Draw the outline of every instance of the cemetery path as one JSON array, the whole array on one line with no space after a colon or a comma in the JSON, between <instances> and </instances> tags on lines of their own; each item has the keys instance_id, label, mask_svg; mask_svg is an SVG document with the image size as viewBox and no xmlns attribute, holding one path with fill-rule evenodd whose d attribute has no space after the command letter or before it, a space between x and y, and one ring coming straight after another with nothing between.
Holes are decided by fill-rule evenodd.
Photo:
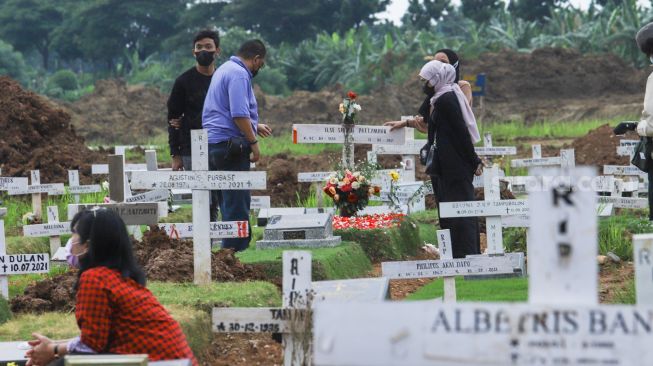
<instances>
[{"instance_id":1,"label":"cemetery path","mask_svg":"<svg viewBox=\"0 0 653 366\"><path fill-rule=\"evenodd\" d=\"M607 263L599 267L600 271L599 276L599 298L601 303L609 303L622 302L632 285L632 281L634 278L634 267L632 262L624 262L620 263Z\"/></svg>"}]
</instances>

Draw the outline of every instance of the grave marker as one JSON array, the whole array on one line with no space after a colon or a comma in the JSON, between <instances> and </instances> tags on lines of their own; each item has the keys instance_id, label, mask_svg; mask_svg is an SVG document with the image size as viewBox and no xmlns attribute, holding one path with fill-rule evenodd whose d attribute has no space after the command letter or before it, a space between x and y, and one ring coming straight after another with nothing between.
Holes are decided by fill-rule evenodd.
<instances>
[{"instance_id":1,"label":"grave marker","mask_svg":"<svg viewBox=\"0 0 653 366\"><path fill-rule=\"evenodd\" d=\"M249 235L248 221L232 221L226 222L222 221L220 222L211 222L209 225L209 235L211 239L236 238L247 238ZM162 223L157 226L166 232L169 237L177 239L193 238L193 223Z\"/></svg>"},{"instance_id":2,"label":"grave marker","mask_svg":"<svg viewBox=\"0 0 653 366\"><path fill-rule=\"evenodd\" d=\"M438 230L437 233L438 246L440 251L440 258L443 260L453 260L453 253L450 232L449 228L444 230ZM443 278L444 284L444 302L456 302L456 291L455 276L450 277L448 276Z\"/></svg>"},{"instance_id":3,"label":"grave marker","mask_svg":"<svg viewBox=\"0 0 653 366\"><path fill-rule=\"evenodd\" d=\"M31 185L23 186L19 181L18 185L8 184L8 195L24 195L31 194L32 198L32 210L37 220L41 220L42 216L41 202L42 203L41 193L45 193L51 195L63 195L65 192L64 185L60 183L54 184L40 184L40 174L38 170L32 170L30 173Z\"/></svg>"},{"instance_id":4,"label":"grave marker","mask_svg":"<svg viewBox=\"0 0 653 366\"><path fill-rule=\"evenodd\" d=\"M89 210L96 208L104 208L116 212L122 219L127 226L134 225L155 225L158 223L159 213L159 205L155 202L146 202L142 203L120 203L98 204L68 204L68 219L71 220L78 211Z\"/></svg>"},{"instance_id":5,"label":"grave marker","mask_svg":"<svg viewBox=\"0 0 653 366\"><path fill-rule=\"evenodd\" d=\"M639 305L644 305L649 306L653 304L653 234L638 234L633 236L633 248L634 254L633 259L635 270L636 303Z\"/></svg>"},{"instance_id":6,"label":"grave marker","mask_svg":"<svg viewBox=\"0 0 653 366\"><path fill-rule=\"evenodd\" d=\"M8 191L10 187L14 187L14 189L26 190L28 185L28 178L20 177L0 177L0 191Z\"/></svg>"},{"instance_id":7,"label":"grave marker","mask_svg":"<svg viewBox=\"0 0 653 366\"><path fill-rule=\"evenodd\" d=\"M256 242L256 248L259 249L293 247L297 248L306 247L313 248L338 246L341 242L341 238L333 235L332 223L333 215L325 213L319 213L315 214L272 216L266 226L263 239Z\"/></svg>"},{"instance_id":8,"label":"grave marker","mask_svg":"<svg viewBox=\"0 0 653 366\"><path fill-rule=\"evenodd\" d=\"M517 151L516 147L512 146L500 147L494 147L491 133L485 133L483 137L484 147L475 147L475 150L478 156L488 156L511 155L516 155Z\"/></svg>"},{"instance_id":9,"label":"grave marker","mask_svg":"<svg viewBox=\"0 0 653 366\"><path fill-rule=\"evenodd\" d=\"M251 202L250 209L257 209L270 208L271 205L270 200L270 196L252 196L251 198Z\"/></svg>"}]
</instances>

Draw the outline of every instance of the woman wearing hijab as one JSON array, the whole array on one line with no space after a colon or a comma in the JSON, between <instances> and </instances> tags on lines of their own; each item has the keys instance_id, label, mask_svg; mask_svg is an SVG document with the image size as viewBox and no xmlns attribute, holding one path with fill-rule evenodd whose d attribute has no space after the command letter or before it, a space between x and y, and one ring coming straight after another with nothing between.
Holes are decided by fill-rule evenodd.
<instances>
[{"instance_id":1,"label":"woman wearing hijab","mask_svg":"<svg viewBox=\"0 0 653 366\"><path fill-rule=\"evenodd\" d=\"M426 95L426 97L419 108L418 113L413 119L402 121L392 121L384 123L384 126L390 126L392 130L405 127L409 127L416 128L419 132L427 133L428 119L430 112L430 100L433 96L433 89L425 87L423 91ZM453 66L455 70L455 75L454 82L458 84L462 91L468 104L472 107L472 89L470 83L464 80L460 80L460 63L458 55L453 50L447 49L439 49L433 57L429 56L428 59L436 60Z\"/></svg>"},{"instance_id":2,"label":"woman wearing hijab","mask_svg":"<svg viewBox=\"0 0 653 366\"><path fill-rule=\"evenodd\" d=\"M429 101L430 116L428 120L429 126L429 142L433 141L437 147L437 165L439 169L432 181L438 195L438 202L474 201L473 175L482 175L482 164L474 149L474 143L480 141L480 136L474 115L459 84L454 81L456 73L453 66L434 60L423 66L418 76L424 81L425 88L433 89L433 95ZM468 218L440 218L440 228L450 230L451 234L454 258L463 258L467 255L480 253L480 244L478 218L470 217Z\"/></svg>"}]
</instances>

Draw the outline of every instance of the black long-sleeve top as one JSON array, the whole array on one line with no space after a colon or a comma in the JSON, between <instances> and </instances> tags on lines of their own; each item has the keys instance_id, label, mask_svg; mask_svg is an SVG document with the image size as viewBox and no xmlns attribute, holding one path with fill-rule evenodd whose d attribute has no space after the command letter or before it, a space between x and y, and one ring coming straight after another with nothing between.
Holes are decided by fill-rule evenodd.
<instances>
[{"instance_id":1,"label":"black long-sleeve top","mask_svg":"<svg viewBox=\"0 0 653 366\"><path fill-rule=\"evenodd\" d=\"M205 98L211 81L211 77L200 73L194 66L181 75L176 79L167 103L168 111L168 120L182 117L181 120L181 127L176 129L168 125L169 143L171 155L182 155L187 156L191 155L191 142L190 131L194 129L202 129L202 112Z\"/></svg>"},{"instance_id":2,"label":"black long-sleeve top","mask_svg":"<svg viewBox=\"0 0 653 366\"><path fill-rule=\"evenodd\" d=\"M436 145L438 149L438 157L441 169L441 174L453 177L457 177L469 179L481 161L475 151L468 129L464 120L460 105L457 97L454 92L448 92L439 97L436 102L429 123L433 123L436 131L435 136Z\"/></svg>"}]
</instances>

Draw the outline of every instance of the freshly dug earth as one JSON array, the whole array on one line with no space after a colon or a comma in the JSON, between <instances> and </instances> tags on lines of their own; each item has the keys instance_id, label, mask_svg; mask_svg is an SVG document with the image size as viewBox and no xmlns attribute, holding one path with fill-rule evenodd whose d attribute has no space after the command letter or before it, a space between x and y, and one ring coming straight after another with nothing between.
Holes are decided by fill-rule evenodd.
<instances>
[{"instance_id":1,"label":"freshly dug earth","mask_svg":"<svg viewBox=\"0 0 653 366\"><path fill-rule=\"evenodd\" d=\"M621 296L628 291L628 287L633 283L631 281L634 277L634 267L632 262L611 263L611 262L599 267L599 299L601 303L614 303Z\"/></svg>"},{"instance_id":2,"label":"freshly dug earth","mask_svg":"<svg viewBox=\"0 0 653 366\"><path fill-rule=\"evenodd\" d=\"M586 135L575 140L571 145L575 150L576 165L592 165L601 167L604 165L629 165L630 157L617 155L617 148L620 144L620 140L624 139L633 140L639 140L639 136L634 132L629 132L624 136L615 136L613 132L613 128L606 124L591 131Z\"/></svg>"},{"instance_id":3,"label":"freshly dug earth","mask_svg":"<svg viewBox=\"0 0 653 366\"><path fill-rule=\"evenodd\" d=\"M60 183L67 182L69 169L78 169L82 184L91 183L91 163L100 161L103 157L99 154L88 149L83 138L77 135L70 123L70 116L62 109L37 94L24 90L17 82L5 76L0 76L0 131L0 167L4 176L29 176L30 170L40 170L41 183Z\"/></svg>"},{"instance_id":4,"label":"freshly dug earth","mask_svg":"<svg viewBox=\"0 0 653 366\"><path fill-rule=\"evenodd\" d=\"M75 300L73 287L77 280L77 271L71 271L66 273L39 281L26 287L24 294L11 298L10 304L12 313L40 313L52 311L67 312L74 310L75 306Z\"/></svg>"},{"instance_id":5,"label":"freshly dug earth","mask_svg":"<svg viewBox=\"0 0 653 366\"><path fill-rule=\"evenodd\" d=\"M236 333L232 334L215 334L211 348L208 352L207 360L207 364L211 366L270 366L283 365L283 349L281 344L272 339L271 334L245 334Z\"/></svg>"},{"instance_id":6,"label":"freshly dug earth","mask_svg":"<svg viewBox=\"0 0 653 366\"><path fill-rule=\"evenodd\" d=\"M134 241L134 251L138 262L143 266L148 280L172 282L193 282L193 241L172 239L162 230L155 226L151 226L149 231L144 234L143 241ZM235 257L233 250L227 249L212 253L211 269L212 279L219 282L234 281L262 280L266 278L262 268L253 265L243 264Z\"/></svg>"},{"instance_id":7,"label":"freshly dug earth","mask_svg":"<svg viewBox=\"0 0 653 366\"><path fill-rule=\"evenodd\" d=\"M167 118L166 105L167 97L156 89L139 85L128 86L124 81L115 79L101 80L96 82L94 92L67 106L71 112L73 124L86 139L94 141L100 141L107 144L133 144L144 143L147 139L167 131Z\"/></svg>"}]
</instances>

